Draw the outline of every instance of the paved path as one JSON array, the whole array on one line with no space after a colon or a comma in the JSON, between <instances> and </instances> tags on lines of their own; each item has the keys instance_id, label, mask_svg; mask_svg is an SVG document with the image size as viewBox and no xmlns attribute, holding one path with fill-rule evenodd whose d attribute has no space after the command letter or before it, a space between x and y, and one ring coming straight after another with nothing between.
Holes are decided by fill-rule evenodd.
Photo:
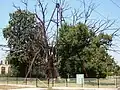
<instances>
[{"instance_id":1,"label":"paved path","mask_svg":"<svg viewBox=\"0 0 120 90\"><path fill-rule=\"evenodd\" d=\"M14 90L49 90L46 88L22 88L20 89L11 89Z\"/></svg>"},{"instance_id":2,"label":"paved path","mask_svg":"<svg viewBox=\"0 0 120 90\"><path fill-rule=\"evenodd\" d=\"M16 84L0 84L0 87L2 85L13 86L24 87L28 87L32 88L33 87L37 87L32 85L28 85Z\"/></svg>"},{"instance_id":3,"label":"paved path","mask_svg":"<svg viewBox=\"0 0 120 90\"><path fill-rule=\"evenodd\" d=\"M52 90L120 90L120 89L116 88L84 88L70 87L53 87ZM23 88L21 89L11 89L14 90L49 90L46 88Z\"/></svg>"},{"instance_id":4,"label":"paved path","mask_svg":"<svg viewBox=\"0 0 120 90\"><path fill-rule=\"evenodd\" d=\"M120 88L87 88L73 87L52 87L52 90L120 90ZM7 85L14 86L22 87L26 87L27 88L14 89L11 90L49 90L46 88L36 88L35 86L29 85L23 85L9 84L5 84ZM0 84L1 85L6 85L4 84ZM50 88L50 90L51 90L51 89Z\"/></svg>"},{"instance_id":5,"label":"paved path","mask_svg":"<svg viewBox=\"0 0 120 90\"><path fill-rule=\"evenodd\" d=\"M118 90L118 88L84 88L72 87L53 87L53 90Z\"/></svg>"}]
</instances>

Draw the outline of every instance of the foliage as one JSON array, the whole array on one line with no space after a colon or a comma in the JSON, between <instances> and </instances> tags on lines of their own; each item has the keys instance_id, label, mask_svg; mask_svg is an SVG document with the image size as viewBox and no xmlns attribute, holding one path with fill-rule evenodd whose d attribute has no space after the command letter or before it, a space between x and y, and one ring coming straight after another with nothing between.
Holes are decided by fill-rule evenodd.
<instances>
[{"instance_id":1,"label":"foliage","mask_svg":"<svg viewBox=\"0 0 120 90\"><path fill-rule=\"evenodd\" d=\"M25 76L25 75L27 72L27 70L31 62L35 55L38 50L42 50L41 51L37 56L36 60L35 61L35 65L36 63L36 62L41 60L42 59L38 56L41 56L42 58L43 52L43 46L42 48L43 42L41 38L41 30L42 32L41 28L38 23L36 19L34 14L28 11L23 10L19 10L15 11L16 12L10 14L10 18L8 27L4 28L3 32L4 36L8 42L8 47L10 48L10 52L8 56L7 55L7 60L9 60L9 63L14 66L12 67L17 70L20 76Z\"/></svg>"},{"instance_id":2,"label":"foliage","mask_svg":"<svg viewBox=\"0 0 120 90\"><path fill-rule=\"evenodd\" d=\"M86 77L97 77L99 73L99 77L104 77L108 74L107 73L109 69L109 72L113 71L113 67L115 63L113 58L109 55L107 51L111 45L112 40L112 36L107 34L102 33L96 34L85 25L81 23L78 24L74 26L65 24L65 25L62 26L62 28L60 28L59 37L58 41L59 41L58 51L59 51L60 60L59 71L61 76L63 77L67 77L67 74L70 74L71 77L75 77L76 74L80 73L84 73Z\"/></svg>"},{"instance_id":3,"label":"foliage","mask_svg":"<svg viewBox=\"0 0 120 90\"><path fill-rule=\"evenodd\" d=\"M65 77L70 73L70 77L74 77L79 73L84 73L86 78L87 77L105 77L115 71L118 74L117 70L120 70L120 67L116 64L114 60L108 53L109 47L111 46L112 40L112 35L107 34L100 32L101 33L96 33L86 25L82 23L77 23L79 24L73 25L64 24L59 30L58 45L57 49L58 47L59 62L58 60L59 66L59 70L60 76ZM22 10L18 10L10 14L10 18L8 26L3 30L4 37L8 42L8 47L10 48L10 52L7 57L7 59L12 66L13 73L11 74L14 75L24 76L27 72L31 62L35 57L34 65L34 69L32 74L34 75L38 73L42 75L38 75L40 76L44 76L46 72L44 70L45 68L50 68L49 66L47 67L46 66L46 57L44 53L49 52L47 46L45 42L48 42L45 36L46 33L45 33L43 29L44 25L41 24L41 22L38 22L34 13L28 11ZM55 63L49 60L50 62L51 65L53 68ZM38 66L39 64L43 66L39 67ZM47 59L51 59L50 57ZM114 67L118 66L117 67L117 68Z\"/></svg>"}]
</instances>

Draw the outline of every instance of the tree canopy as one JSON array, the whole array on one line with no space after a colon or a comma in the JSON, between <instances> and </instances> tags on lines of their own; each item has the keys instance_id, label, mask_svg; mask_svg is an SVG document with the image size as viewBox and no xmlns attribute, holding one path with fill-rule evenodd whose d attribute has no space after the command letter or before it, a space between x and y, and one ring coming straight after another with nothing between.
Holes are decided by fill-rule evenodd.
<instances>
[{"instance_id":1,"label":"tree canopy","mask_svg":"<svg viewBox=\"0 0 120 90\"><path fill-rule=\"evenodd\" d=\"M70 25L66 24L61 27L59 31L59 40L58 38L59 44L58 48L60 59L60 63L59 67L60 75L63 77L67 77L67 73L68 74L72 77L74 77L79 73L84 73L86 77L97 77L98 73L100 77L104 77L106 76L108 72L112 72L114 69L115 62L113 58L109 55L107 51L111 45L112 40L112 36L108 34L102 33L96 34L84 24L80 23L79 24L72 26L74 25ZM107 70L108 68L106 67L109 67L109 71Z\"/></svg>"},{"instance_id":2,"label":"tree canopy","mask_svg":"<svg viewBox=\"0 0 120 90\"><path fill-rule=\"evenodd\" d=\"M37 62L38 61L42 63L40 64L44 64L45 62L43 58L46 56L43 56L44 50L44 39L41 38L43 37L41 33L42 33L42 27L40 27L40 25L42 26L36 19L35 14L28 11L22 10L18 10L13 13L10 14L10 16L9 25L5 28L4 28L3 32L4 36L8 42L8 47L10 48L10 52L7 58L9 62L13 67L14 68L18 71L20 76L25 76L25 75L27 72L29 66L36 53L37 53L37 55L36 58L34 65L38 65ZM38 54L37 52L39 51L39 53Z\"/></svg>"},{"instance_id":3,"label":"tree canopy","mask_svg":"<svg viewBox=\"0 0 120 90\"><path fill-rule=\"evenodd\" d=\"M90 12L89 9L85 16L85 22L83 23L78 19L79 23L78 23L74 21L72 25L70 23L70 25L66 23L62 24L61 22L61 27L59 28L57 40L55 40L54 47L51 46L53 45L48 45L48 42L52 42L53 41L48 41L47 34L46 32L50 24L51 20L49 22L47 27L46 28L45 17L45 11L41 5L43 19L40 19L36 14L31 12L27 10L23 10L19 9L12 13L10 13L10 19L8 23L8 26L3 29L4 38L6 38L9 49L10 47L10 52L7 57L7 59L11 65L13 69L13 75L25 76L29 70L29 72L31 72L33 76L39 74L39 76L45 76L45 74L51 74L58 71L59 69L59 73L61 77L67 77L68 73L69 74L71 78L76 76L76 74L81 73L85 74L85 77L105 77L108 75L112 75L115 70L116 74L120 68L115 62L111 55L109 55L108 51L112 44L113 36L112 34L107 34L103 32L105 29L111 27L112 23L106 22L93 22L94 24L87 25L87 20L90 15L91 10ZM80 17L81 14L77 16L78 12L74 18ZM99 27L96 29L97 23ZM31 71L32 69L33 67L35 71ZM102 28L101 32L99 29ZM42 5L40 2L38 4ZM58 66L56 70L56 68L57 64ZM57 60L56 58L58 58L58 62ZM59 26L58 24L57 27ZM56 53L57 50L57 55ZM50 72L48 71L51 70Z\"/></svg>"}]
</instances>

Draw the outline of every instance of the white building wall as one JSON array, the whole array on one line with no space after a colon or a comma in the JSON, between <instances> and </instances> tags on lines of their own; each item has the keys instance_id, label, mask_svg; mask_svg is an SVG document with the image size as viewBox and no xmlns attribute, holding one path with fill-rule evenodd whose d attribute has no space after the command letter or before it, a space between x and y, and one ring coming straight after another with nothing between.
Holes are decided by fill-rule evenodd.
<instances>
[{"instance_id":1,"label":"white building wall","mask_svg":"<svg viewBox=\"0 0 120 90\"><path fill-rule=\"evenodd\" d=\"M9 72L10 64L9 66L7 61L6 65L4 60L2 64L1 62L0 69L0 75L1 73L1 68L4 67L5 67L5 74L8 74Z\"/></svg>"}]
</instances>

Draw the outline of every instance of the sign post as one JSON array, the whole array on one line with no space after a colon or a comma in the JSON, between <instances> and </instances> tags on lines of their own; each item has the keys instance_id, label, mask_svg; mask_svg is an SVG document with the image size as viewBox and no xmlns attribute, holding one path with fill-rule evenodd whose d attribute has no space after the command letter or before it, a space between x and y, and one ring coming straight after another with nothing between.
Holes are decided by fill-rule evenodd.
<instances>
[{"instance_id":1,"label":"sign post","mask_svg":"<svg viewBox=\"0 0 120 90\"><path fill-rule=\"evenodd\" d=\"M78 84L82 85L83 88L84 86L84 74L76 74L76 84Z\"/></svg>"}]
</instances>

